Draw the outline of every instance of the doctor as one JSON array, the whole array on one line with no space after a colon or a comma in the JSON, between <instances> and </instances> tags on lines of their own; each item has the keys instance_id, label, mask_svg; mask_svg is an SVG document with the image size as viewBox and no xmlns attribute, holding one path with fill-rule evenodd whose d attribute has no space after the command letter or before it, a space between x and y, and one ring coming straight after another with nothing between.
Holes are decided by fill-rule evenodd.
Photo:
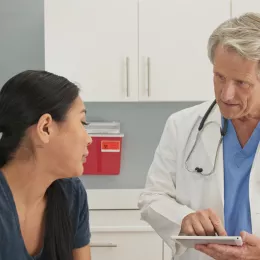
<instances>
[{"instance_id":1,"label":"doctor","mask_svg":"<svg viewBox=\"0 0 260 260\"><path fill-rule=\"evenodd\" d=\"M216 102L206 102L171 115L167 121L159 144L155 152L154 159L148 173L146 186L140 197L139 206L143 220L147 221L169 246L172 250L175 260L203 260L215 258L219 260L260 259L260 204L260 153L258 144L260 139L260 14L248 13L237 18L233 18L220 25L211 35L208 42L208 54L213 66L215 98ZM245 244L240 248L236 247L215 245L199 246L195 249L187 249L177 244L170 238L180 234L193 235L215 235L242 235Z\"/></svg>"}]
</instances>

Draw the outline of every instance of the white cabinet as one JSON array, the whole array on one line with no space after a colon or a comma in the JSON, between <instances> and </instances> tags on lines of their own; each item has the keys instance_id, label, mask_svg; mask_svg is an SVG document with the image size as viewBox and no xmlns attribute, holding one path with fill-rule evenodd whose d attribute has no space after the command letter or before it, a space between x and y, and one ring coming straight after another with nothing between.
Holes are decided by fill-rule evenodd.
<instances>
[{"instance_id":1,"label":"white cabinet","mask_svg":"<svg viewBox=\"0 0 260 260\"><path fill-rule=\"evenodd\" d=\"M214 98L212 72L212 66L207 57L207 42L210 35L215 28L222 22L230 17L230 4L228 0L141 0L139 8L139 27L140 32L139 39L140 71L139 92L141 100L160 101L181 101L206 100Z\"/></svg>"},{"instance_id":2,"label":"white cabinet","mask_svg":"<svg viewBox=\"0 0 260 260\"><path fill-rule=\"evenodd\" d=\"M164 260L163 257L164 249L162 240L146 222L140 220L140 212L137 208L137 202L141 190L122 190L88 190L88 196L90 213L91 249L92 260L98 260L102 259L111 260ZM170 256L167 260L171 260Z\"/></svg>"},{"instance_id":3,"label":"white cabinet","mask_svg":"<svg viewBox=\"0 0 260 260\"><path fill-rule=\"evenodd\" d=\"M65 76L74 81L78 82L82 90L81 95L84 101L199 101L213 99L212 66L207 57L207 40L214 28L230 17L230 0L101 0L45 0L45 69Z\"/></svg>"},{"instance_id":4,"label":"white cabinet","mask_svg":"<svg viewBox=\"0 0 260 260\"><path fill-rule=\"evenodd\" d=\"M244 13L249 12L260 12L260 1L258 0L232 0L232 17L238 16Z\"/></svg>"},{"instance_id":5,"label":"white cabinet","mask_svg":"<svg viewBox=\"0 0 260 260\"><path fill-rule=\"evenodd\" d=\"M165 243L163 243L163 260L172 260L172 251L169 246Z\"/></svg>"},{"instance_id":6,"label":"white cabinet","mask_svg":"<svg viewBox=\"0 0 260 260\"><path fill-rule=\"evenodd\" d=\"M136 101L138 98L138 81L137 52L138 41L137 24L138 20L137 15L137 2L134 0L84 0L45 0L45 69L55 73L63 75L73 81L78 82L82 90L81 95L84 101Z\"/></svg>"},{"instance_id":7,"label":"white cabinet","mask_svg":"<svg viewBox=\"0 0 260 260\"><path fill-rule=\"evenodd\" d=\"M162 248L161 246L162 242L158 235L153 232L142 232L138 231L130 232L132 231L127 232L121 231L123 232L101 232L97 233L93 232L91 241L91 250L92 260L98 260L102 259L111 260L149 260L162 260ZM167 259L170 260L171 258Z\"/></svg>"},{"instance_id":8,"label":"white cabinet","mask_svg":"<svg viewBox=\"0 0 260 260\"><path fill-rule=\"evenodd\" d=\"M148 224L140 220L140 211L135 209L121 210L116 209L110 210L106 209L106 210L101 209L99 210L91 210L90 213L91 235L91 245L90 243L92 260L98 260L102 259L113 260L143 260L147 259L152 260L163 260L163 241Z\"/></svg>"}]
</instances>

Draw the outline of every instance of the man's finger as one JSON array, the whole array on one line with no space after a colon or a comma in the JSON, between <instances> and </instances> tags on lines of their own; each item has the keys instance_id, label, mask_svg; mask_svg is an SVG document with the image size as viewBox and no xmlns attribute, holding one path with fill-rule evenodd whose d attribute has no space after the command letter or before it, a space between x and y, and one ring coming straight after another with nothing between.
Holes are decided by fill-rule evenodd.
<instances>
[{"instance_id":1,"label":"man's finger","mask_svg":"<svg viewBox=\"0 0 260 260\"><path fill-rule=\"evenodd\" d=\"M254 246L258 244L259 244L260 240L260 239L253 235L244 231L240 233L241 237L242 237L243 243L247 243L249 245Z\"/></svg>"},{"instance_id":2,"label":"man's finger","mask_svg":"<svg viewBox=\"0 0 260 260\"><path fill-rule=\"evenodd\" d=\"M215 259L228 260L235 259L239 259L242 253L240 247L237 247L225 245L211 244L207 244L209 245L198 245L194 248L210 256Z\"/></svg>"},{"instance_id":3,"label":"man's finger","mask_svg":"<svg viewBox=\"0 0 260 260\"><path fill-rule=\"evenodd\" d=\"M191 221L186 221L184 226L183 229L183 233L186 235L193 236L197 235L196 234L193 228Z\"/></svg>"},{"instance_id":4,"label":"man's finger","mask_svg":"<svg viewBox=\"0 0 260 260\"><path fill-rule=\"evenodd\" d=\"M227 234L225 230L223 225L222 224L220 219L215 213L211 211L209 215L209 217L213 225L216 232L219 236L227 236Z\"/></svg>"},{"instance_id":5,"label":"man's finger","mask_svg":"<svg viewBox=\"0 0 260 260\"><path fill-rule=\"evenodd\" d=\"M197 219L192 222L192 226L197 236L204 236L206 235L206 231L204 229L202 225L198 219Z\"/></svg>"},{"instance_id":6,"label":"man's finger","mask_svg":"<svg viewBox=\"0 0 260 260\"><path fill-rule=\"evenodd\" d=\"M209 244L207 247L209 248L220 255L222 255L226 257L227 259L231 259L232 257L237 259L238 258L241 256L243 249L239 246L220 245L218 244Z\"/></svg>"},{"instance_id":7,"label":"man's finger","mask_svg":"<svg viewBox=\"0 0 260 260\"><path fill-rule=\"evenodd\" d=\"M214 251L214 250L210 248L206 245L196 245L195 248L197 250L205 254L206 254L211 257L217 259L215 258L219 257L218 253Z\"/></svg>"},{"instance_id":8,"label":"man's finger","mask_svg":"<svg viewBox=\"0 0 260 260\"><path fill-rule=\"evenodd\" d=\"M205 235L210 236L214 236L215 234L215 230L213 225L207 214L205 214L205 211L204 211L199 214L198 213L198 217L205 231Z\"/></svg>"}]
</instances>

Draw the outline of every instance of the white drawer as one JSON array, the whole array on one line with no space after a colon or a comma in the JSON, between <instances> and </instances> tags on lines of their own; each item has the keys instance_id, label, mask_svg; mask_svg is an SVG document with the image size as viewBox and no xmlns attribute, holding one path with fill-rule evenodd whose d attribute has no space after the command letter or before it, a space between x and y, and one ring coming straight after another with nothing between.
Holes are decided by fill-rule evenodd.
<instances>
[{"instance_id":1,"label":"white drawer","mask_svg":"<svg viewBox=\"0 0 260 260\"><path fill-rule=\"evenodd\" d=\"M143 190L133 189L103 189L93 190L89 189L91 190L87 190L88 198L89 209L92 210L105 210L130 209L134 210L139 208L137 206L140 194Z\"/></svg>"},{"instance_id":2,"label":"white drawer","mask_svg":"<svg viewBox=\"0 0 260 260\"><path fill-rule=\"evenodd\" d=\"M132 227L141 228L141 227L148 230L152 230L150 226L145 222L141 220L140 211L138 210L90 210L90 224L91 228L106 227Z\"/></svg>"},{"instance_id":3,"label":"white drawer","mask_svg":"<svg viewBox=\"0 0 260 260\"><path fill-rule=\"evenodd\" d=\"M140 219L140 210L90 210L91 247L92 260L98 260L102 259L111 260L163 260L163 242L161 239L148 224Z\"/></svg>"},{"instance_id":4,"label":"white drawer","mask_svg":"<svg viewBox=\"0 0 260 260\"><path fill-rule=\"evenodd\" d=\"M163 243L159 236L155 233L151 231L139 232L133 232L104 232L92 233L91 244L91 250L92 260L99 260L103 259L110 260L162 260L163 248Z\"/></svg>"}]
</instances>

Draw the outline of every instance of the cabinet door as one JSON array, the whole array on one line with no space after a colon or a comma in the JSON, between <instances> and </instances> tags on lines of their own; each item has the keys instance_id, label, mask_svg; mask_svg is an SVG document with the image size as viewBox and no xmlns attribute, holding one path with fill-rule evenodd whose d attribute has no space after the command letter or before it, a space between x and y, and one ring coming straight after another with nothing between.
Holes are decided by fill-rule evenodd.
<instances>
[{"instance_id":1,"label":"cabinet door","mask_svg":"<svg viewBox=\"0 0 260 260\"><path fill-rule=\"evenodd\" d=\"M140 69L139 96L141 100L154 101L199 101L208 100L214 98L212 66L207 56L207 42L210 35L215 28L226 19L230 18L230 2L225 0L140 0L139 5L139 65Z\"/></svg>"},{"instance_id":2,"label":"cabinet door","mask_svg":"<svg viewBox=\"0 0 260 260\"><path fill-rule=\"evenodd\" d=\"M152 260L162 260L162 241L156 233L152 232L100 232L98 233L92 233L91 244L91 250L92 260L98 260L102 259L111 260L143 260L147 259Z\"/></svg>"},{"instance_id":3,"label":"cabinet door","mask_svg":"<svg viewBox=\"0 0 260 260\"><path fill-rule=\"evenodd\" d=\"M171 260L173 259L172 252L172 251L169 246L165 243L163 245L163 260Z\"/></svg>"},{"instance_id":4,"label":"cabinet door","mask_svg":"<svg viewBox=\"0 0 260 260\"><path fill-rule=\"evenodd\" d=\"M260 12L260 1L258 0L232 0L232 17L238 16L244 13L249 12Z\"/></svg>"},{"instance_id":5,"label":"cabinet door","mask_svg":"<svg viewBox=\"0 0 260 260\"><path fill-rule=\"evenodd\" d=\"M136 0L53 0L45 0L45 66L46 70L62 75L79 84L81 88L81 95L84 101L132 101L138 99L138 61L137 40L138 36L137 29L137 19L138 8Z\"/></svg>"}]
</instances>

